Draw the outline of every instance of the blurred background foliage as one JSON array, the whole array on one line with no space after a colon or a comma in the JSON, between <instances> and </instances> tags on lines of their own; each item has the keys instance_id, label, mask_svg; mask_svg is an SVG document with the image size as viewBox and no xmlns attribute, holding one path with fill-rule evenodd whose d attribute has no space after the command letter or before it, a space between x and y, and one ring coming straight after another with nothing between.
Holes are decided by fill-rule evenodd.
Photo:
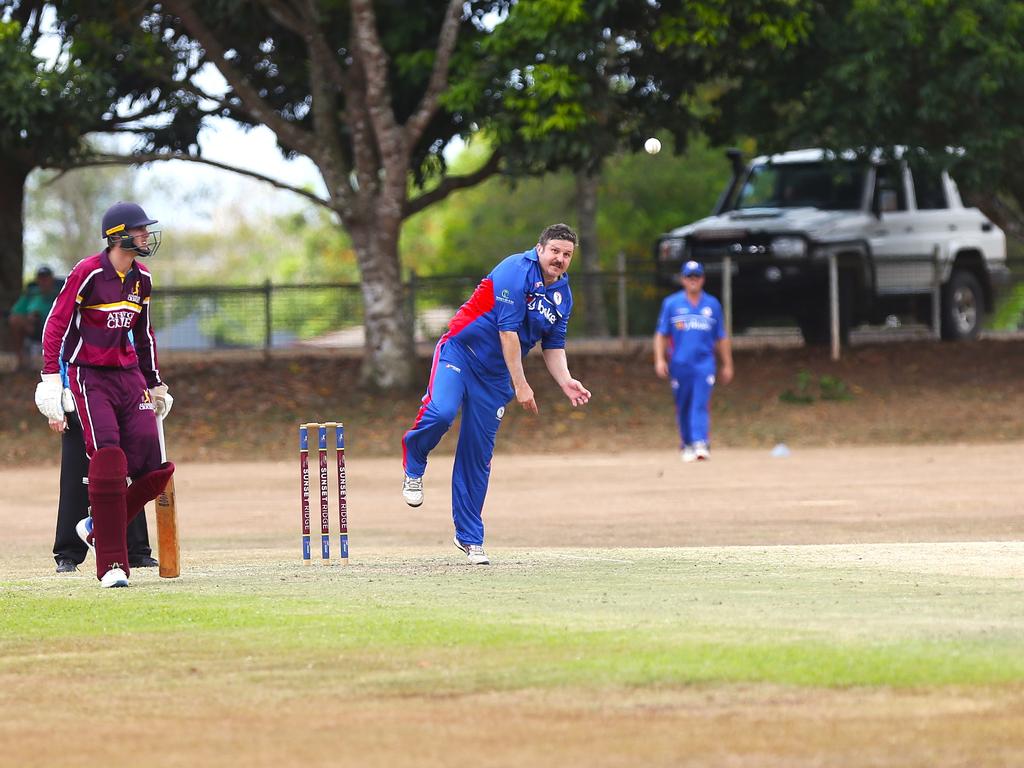
<instances>
[{"instance_id":1,"label":"blurred background foliage","mask_svg":"<svg viewBox=\"0 0 1024 768\"><path fill-rule=\"evenodd\" d=\"M403 223L399 248L404 278L459 274L481 277L501 256L529 247L546 224L562 220L580 228L580 173L597 178L596 238L583 247L575 268L613 269L620 252L636 272L650 267L653 244L660 233L708 214L730 171L720 148L738 142L747 154L806 146L889 148L901 143L923 148L953 168L967 198L1007 230L1013 269L1024 265L1024 175L1021 155L1024 107L1024 4L1018 0L899 0L885 4L869 0L718 0L678 4L536 0L511 4L477 4L479 10L505 8L501 23L464 30L468 46L458 50L443 102L462 121L454 136L471 142L453 153L431 143L432 160L458 175L486 166L496 147L503 154L504 172L422 210ZM353 243L335 213L249 182L251 194L232 197L192 183L143 185L133 169L79 169L58 176L37 169L52 154L72 151L54 136L8 130L5 158L28 141L43 153L32 157L26 212L26 276L43 262L63 271L101 245L92 232L101 211L115 199L144 198L166 227L156 280L160 286L243 285L359 282ZM76 116L87 118L76 137L126 127L106 118L95 126L95 92L113 93L173 113L190 128L177 137L153 134L153 147L186 147L201 115L140 79L140 63L152 71L174 64L177 53L155 54L158 39L140 26L123 39L87 22L88 0L58 6L75 43L74 68L27 57L41 28L24 27L16 39L14 24L47 2L4 2L2 43L12 65L1 79L8 97L0 115L5 125L72 125ZM77 85L59 119L27 120L30 105L50 115L60 102L50 98L27 100L26 76L34 66L41 97L65 78ZM993 319L996 328L1015 324L1024 310L1024 279L1017 274L1017 289L1003 297ZM430 55L429 34L412 53L398 45L396 77L422 69ZM398 15L387 29L421 36L422 19ZM656 156L633 152L654 132L666 148ZM428 189L439 181L419 168L414 177ZM489 94L491 110L473 111L481 94ZM257 15L252 30L265 35L265 18ZM251 205L274 194L274 204ZM302 64L291 74L302 80Z\"/></svg>"},{"instance_id":2,"label":"blurred background foliage","mask_svg":"<svg viewBox=\"0 0 1024 768\"><path fill-rule=\"evenodd\" d=\"M165 221L156 279L159 287L244 286L358 283L359 275L352 243L327 210L304 203L269 207L277 212L253 212L249 198L277 195L256 182L248 182L249 193L223 199L215 189L197 187L184 190L170 183L139 189L136 171L129 168L85 168L60 174L39 170L30 177L26 210L27 264L32 270L45 262L64 275L76 261L102 247L95 229L98 213L115 200L143 195L156 201L150 214ZM518 180L499 175L454 195L410 218L403 227L400 249L406 278L414 272L418 279L464 274L469 279L419 294L423 306L451 307L460 303L500 257L532 247L544 226L562 220L573 225L575 181L571 173L557 172ZM599 187L598 229L601 271L615 271L618 252L625 255L628 270L641 273L653 269L653 243L659 234L709 214L730 173L724 151L701 136L691 140L683 154L674 153L670 135L662 135L663 151L657 155L621 151L606 162ZM273 301L274 318L296 317L327 330L360 321L358 308L330 294L318 294L319 312L309 312L310 297L277 293ZM1015 328L1024 314L1024 275L1017 275L1017 287L1003 295L988 324L994 329ZM645 311L665 292L651 283L631 281L629 328L642 328L654 322ZM249 334L261 334L258 324L242 322L245 308L219 307L210 334L247 345L252 339L234 339L232 327L249 327ZM476 167L490 150L481 143L468 146L450 162L458 174ZM1008 240L1010 266L1019 273L1024 263L1024 246L1011 234ZM605 284L610 326L615 326L613 283ZM182 226L179 208L207 212ZM752 140L739 143L748 157L756 152ZM320 329L304 328L303 334L313 335Z\"/></svg>"},{"instance_id":3,"label":"blurred background foliage","mask_svg":"<svg viewBox=\"0 0 1024 768\"><path fill-rule=\"evenodd\" d=\"M575 182L571 173L553 173L517 181L496 176L472 189L461 192L434 209L426 210L405 224L401 249L405 265L424 275L461 273L481 275L492 267L497 258L532 247L543 227L564 219L573 226ZM708 214L729 177L729 167L721 149L710 148L704 139L694 140L682 155L674 154L669 136L664 138L664 151L654 156L643 153L619 153L608 160L599 185L598 231L602 269L614 269L617 253L623 251L630 262L647 260L657 235ZM452 165L473 164L475 150L471 148Z\"/></svg>"},{"instance_id":4,"label":"blurred background foliage","mask_svg":"<svg viewBox=\"0 0 1024 768\"><path fill-rule=\"evenodd\" d=\"M161 286L281 284L359 281L351 242L326 209L310 205L292 206L276 214L252 213L245 200L218 201L212 190L138 189L135 170L127 168L84 168L57 175L51 171L37 171L30 179L27 212L27 263L33 268L45 262L64 273L80 259L103 246L95 227L99 215L112 201L146 195L154 218L162 219L163 237L156 280ZM532 247L544 226L561 220L573 225L574 178L571 173L552 173L519 181L496 176L412 217L402 229L401 251L404 267L422 276L461 274L482 277L500 257ZM693 141L683 155L674 154L668 136L661 154L623 153L611 157L601 178L598 223L603 269L614 269L617 252L623 251L631 263L648 259L657 234L708 214L730 173L721 149L710 148L705 140ZM457 173L473 167L487 150L470 145L451 162ZM208 208L207 220L181 226L180 208Z\"/></svg>"}]
</instances>

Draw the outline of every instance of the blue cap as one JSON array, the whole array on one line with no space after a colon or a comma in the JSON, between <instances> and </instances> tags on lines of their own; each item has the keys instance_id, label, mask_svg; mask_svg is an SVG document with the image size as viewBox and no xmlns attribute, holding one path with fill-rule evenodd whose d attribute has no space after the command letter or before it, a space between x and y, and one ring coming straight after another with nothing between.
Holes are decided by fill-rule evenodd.
<instances>
[{"instance_id":1,"label":"blue cap","mask_svg":"<svg viewBox=\"0 0 1024 768\"><path fill-rule=\"evenodd\" d=\"M704 276L704 268L702 264L695 260L689 260L684 263L681 269L681 275L685 277L690 276Z\"/></svg>"}]
</instances>

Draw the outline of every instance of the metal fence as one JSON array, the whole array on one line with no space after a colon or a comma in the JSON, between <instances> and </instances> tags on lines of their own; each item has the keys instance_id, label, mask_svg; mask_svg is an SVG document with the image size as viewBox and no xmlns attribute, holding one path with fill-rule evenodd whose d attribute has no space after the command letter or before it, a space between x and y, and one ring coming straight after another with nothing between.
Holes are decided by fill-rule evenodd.
<instances>
[{"instance_id":1,"label":"metal fence","mask_svg":"<svg viewBox=\"0 0 1024 768\"><path fill-rule=\"evenodd\" d=\"M276 285L269 282L254 286L159 287L151 307L151 318L161 350L270 349L297 347L360 348L365 342L362 292L358 283ZM573 275L574 318L584 316L589 300L600 303L608 335L623 337L650 335L665 290L656 284L653 270L629 270L624 263L619 270ZM445 332L448 321L479 283L481 275L412 276L402 287L414 320L414 332L417 342L432 342ZM570 325L570 336L583 336L584 328L575 320ZM580 289L594 286L598 295Z\"/></svg>"},{"instance_id":2,"label":"metal fence","mask_svg":"<svg viewBox=\"0 0 1024 768\"><path fill-rule=\"evenodd\" d=\"M1008 261L1010 283L997 285L994 306L988 306L982 262L959 258L954 262L937 247L930 255L882 254L870 262L834 254L810 264L769 259L763 249L734 257L720 253L706 259L707 290L721 298L729 333L736 338L767 338L766 332L830 344L834 359L839 357L840 341L859 342L969 335L977 315L984 335L1003 335L1024 332L1024 260L1018 258ZM667 285L675 275L661 266L661 281Z\"/></svg>"},{"instance_id":3,"label":"metal fence","mask_svg":"<svg viewBox=\"0 0 1024 768\"><path fill-rule=\"evenodd\" d=\"M269 283L245 287L219 286L158 288L152 306L152 321L162 350L317 348L358 348L364 345L364 312L359 283L276 285ZM574 317L569 329L570 339L591 336L595 327L614 339L650 338L662 300L673 288L663 280L659 282L649 261L628 263L621 258L617 269L591 273L573 272ZM414 319L415 338L421 342L434 342L444 331L450 318L478 284L481 276L456 275L423 277L412 274L402 288ZM999 329L1024 329L1024 261L1013 265L1014 282L1002 293L995 312L989 319L989 326ZM709 290L721 297L728 318L740 307L743 297L732 297L727 279L712 281L709 268ZM889 319L888 326L920 324L920 319ZM938 297L936 285L922 291ZM764 328L754 328L744 332L764 335ZM584 321L589 316L599 316L596 325ZM925 329L936 321L934 313L924 324ZM776 327L787 322L784 317L770 323Z\"/></svg>"},{"instance_id":4,"label":"metal fence","mask_svg":"<svg viewBox=\"0 0 1024 768\"><path fill-rule=\"evenodd\" d=\"M176 287L158 289L151 307L151 317L161 348L186 350L275 348L303 344L331 346L360 346L363 342L363 303L358 283L277 285L267 282L262 285L240 287L230 286Z\"/></svg>"}]
</instances>

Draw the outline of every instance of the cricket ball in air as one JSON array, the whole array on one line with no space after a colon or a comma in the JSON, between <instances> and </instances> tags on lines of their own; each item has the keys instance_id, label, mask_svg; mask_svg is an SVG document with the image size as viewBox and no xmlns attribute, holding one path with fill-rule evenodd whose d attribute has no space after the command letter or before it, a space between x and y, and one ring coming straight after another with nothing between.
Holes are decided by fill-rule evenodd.
<instances>
[{"instance_id":1,"label":"cricket ball in air","mask_svg":"<svg viewBox=\"0 0 1024 768\"><path fill-rule=\"evenodd\" d=\"M644 144L644 148L647 153L653 155L657 154L661 149L661 143L659 139L652 137L646 140Z\"/></svg>"}]
</instances>

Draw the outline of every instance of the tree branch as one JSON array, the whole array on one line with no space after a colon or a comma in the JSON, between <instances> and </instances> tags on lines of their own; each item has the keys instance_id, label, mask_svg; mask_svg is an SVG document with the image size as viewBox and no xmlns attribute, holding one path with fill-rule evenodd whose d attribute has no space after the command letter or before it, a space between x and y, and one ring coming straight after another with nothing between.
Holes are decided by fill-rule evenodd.
<instances>
[{"instance_id":1,"label":"tree branch","mask_svg":"<svg viewBox=\"0 0 1024 768\"><path fill-rule=\"evenodd\" d=\"M326 70L335 86L342 94L347 94L349 87L349 79L339 63L337 51L330 46L327 39L323 34L319 23L314 23L311 33L311 52L316 52L322 57ZM316 0L306 0L307 13L312 19L317 19L317 5Z\"/></svg>"},{"instance_id":2,"label":"tree branch","mask_svg":"<svg viewBox=\"0 0 1024 768\"><path fill-rule=\"evenodd\" d=\"M451 60L457 40L463 4L462 0L450 0L440 34L431 75L426 89L416 110L407 121L404 130L406 146L411 148L416 145L437 110L439 96L446 87Z\"/></svg>"},{"instance_id":3,"label":"tree branch","mask_svg":"<svg viewBox=\"0 0 1024 768\"><path fill-rule=\"evenodd\" d=\"M482 167L471 173L459 176L449 176L443 179L437 187L414 198L405 202L402 213L403 220L445 198L456 190L473 186L494 174L498 171L501 158L500 152L495 151Z\"/></svg>"},{"instance_id":4,"label":"tree branch","mask_svg":"<svg viewBox=\"0 0 1024 768\"><path fill-rule=\"evenodd\" d=\"M179 83L174 84L180 91L188 93L194 96L199 100L210 101L218 105L219 108L233 111L232 105L225 99L219 96L213 96L202 89L194 85L190 78Z\"/></svg>"},{"instance_id":5,"label":"tree branch","mask_svg":"<svg viewBox=\"0 0 1024 768\"><path fill-rule=\"evenodd\" d=\"M226 57L226 51L215 35L205 24L192 6L191 0L164 0L165 7L181 19L187 30L214 60L217 67L236 93L255 122L267 125L277 136L281 144L310 157L315 157L316 149L314 138L284 119L261 98L242 73L235 68Z\"/></svg>"},{"instance_id":6,"label":"tree branch","mask_svg":"<svg viewBox=\"0 0 1024 768\"><path fill-rule=\"evenodd\" d=\"M319 20L315 2L306 3L305 14L301 21L301 35L306 45L309 56L309 78L313 118L314 132L319 143L328 146L330 157L339 157L341 154L337 139L340 130L337 122L338 108L337 93L334 82L329 73L329 62L331 55L320 32Z\"/></svg>"},{"instance_id":7,"label":"tree branch","mask_svg":"<svg viewBox=\"0 0 1024 768\"><path fill-rule=\"evenodd\" d=\"M316 0L258 0L275 20L303 40L309 57L308 79L312 101L311 109L313 133L319 152L319 165L331 197L337 199L342 208L349 208L351 187L348 181L349 170L339 139L341 128L338 119L338 93L344 90L345 78L322 32Z\"/></svg>"},{"instance_id":8,"label":"tree branch","mask_svg":"<svg viewBox=\"0 0 1024 768\"><path fill-rule=\"evenodd\" d=\"M265 7L272 18L286 28L301 36L305 36L306 31L301 19L297 14L295 8L283 0L261 0L261 4Z\"/></svg>"},{"instance_id":9,"label":"tree branch","mask_svg":"<svg viewBox=\"0 0 1024 768\"><path fill-rule=\"evenodd\" d=\"M388 83L388 56L379 39L375 14L371 0L352 0L351 7L353 44L359 54L366 85L366 108L375 135L381 161L387 173L385 184L394 188L397 184L405 185L409 150L404 141L404 135L398 125L392 110L392 97Z\"/></svg>"},{"instance_id":10,"label":"tree branch","mask_svg":"<svg viewBox=\"0 0 1024 768\"><path fill-rule=\"evenodd\" d=\"M121 126L126 126L137 121L164 114L169 114L170 110L165 106L160 106L155 103L149 105L135 113L124 115L119 115L115 114L109 119L98 119L97 124L103 126L112 131L119 130ZM204 114L215 114L215 112L205 111Z\"/></svg>"},{"instance_id":11,"label":"tree branch","mask_svg":"<svg viewBox=\"0 0 1024 768\"><path fill-rule=\"evenodd\" d=\"M373 136L373 131L365 101L365 88L362 76L361 64L356 60L349 81L349 89L346 97L344 119L351 135L350 143L357 185L362 194L372 193L375 198L379 184L377 152Z\"/></svg>"},{"instance_id":12,"label":"tree branch","mask_svg":"<svg viewBox=\"0 0 1024 768\"><path fill-rule=\"evenodd\" d=\"M53 163L40 166L64 171L74 168L122 165L140 165L152 162L176 160L199 163L245 176L270 184L278 188L297 194L333 211L331 203L304 189L290 185L260 173L236 167L228 164L194 155L162 153L146 153L134 155L93 154L66 165Z\"/></svg>"},{"instance_id":13,"label":"tree branch","mask_svg":"<svg viewBox=\"0 0 1024 768\"><path fill-rule=\"evenodd\" d=\"M43 12L40 8L31 19L31 27L26 30L22 30L28 34L27 43L27 49L33 52L42 34L41 23Z\"/></svg>"}]
</instances>

